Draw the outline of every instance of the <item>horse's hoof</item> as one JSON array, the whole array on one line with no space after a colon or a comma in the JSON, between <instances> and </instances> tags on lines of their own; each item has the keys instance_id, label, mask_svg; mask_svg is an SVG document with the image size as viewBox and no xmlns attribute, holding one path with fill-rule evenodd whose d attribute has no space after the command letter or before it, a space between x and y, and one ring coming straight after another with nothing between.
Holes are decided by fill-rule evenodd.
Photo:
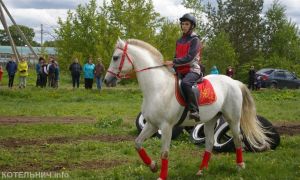
<instances>
[{"instance_id":1,"label":"horse's hoof","mask_svg":"<svg viewBox=\"0 0 300 180\"><path fill-rule=\"evenodd\" d=\"M243 161L242 163L238 163L237 166L237 167L239 171L243 169L245 169L245 163Z\"/></svg>"},{"instance_id":2,"label":"horse's hoof","mask_svg":"<svg viewBox=\"0 0 300 180\"><path fill-rule=\"evenodd\" d=\"M203 170L199 170L196 174L198 176L202 176L203 174Z\"/></svg>"},{"instance_id":3,"label":"horse's hoof","mask_svg":"<svg viewBox=\"0 0 300 180\"><path fill-rule=\"evenodd\" d=\"M158 169L157 165L155 161L152 161L149 167L152 172L155 173L159 170Z\"/></svg>"}]
</instances>

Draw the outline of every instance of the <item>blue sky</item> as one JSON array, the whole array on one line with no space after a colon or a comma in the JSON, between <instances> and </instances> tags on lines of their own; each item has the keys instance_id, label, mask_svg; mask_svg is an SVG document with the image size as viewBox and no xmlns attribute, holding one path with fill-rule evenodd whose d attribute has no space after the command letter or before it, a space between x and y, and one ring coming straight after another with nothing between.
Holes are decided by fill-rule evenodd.
<instances>
[{"instance_id":1,"label":"blue sky","mask_svg":"<svg viewBox=\"0 0 300 180\"><path fill-rule=\"evenodd\" d=\"M40 28L43 23L44 31L44 39L49 40L53 39L54 34L53 29L57 28L57 22L58 16L65 20L68 9L74 10L78 4L85 3L89 2L89 0L3 0L12 15L17 23L28 26L34 29L36 34L35 40L39 41L40 37ZM152 0L154 4L155 10L163 16L173 20L178 18L185 13L189 11L181 5L181 0ZM286 7L286 12L288 17L300 27L300 0L283 0L279 1ZM264 11L270 6L273 0L264 0ZM102 0L96 0L101 4ZM7 17L7 21L11 24L8 19Z\"/></svg>"}]
</instances>

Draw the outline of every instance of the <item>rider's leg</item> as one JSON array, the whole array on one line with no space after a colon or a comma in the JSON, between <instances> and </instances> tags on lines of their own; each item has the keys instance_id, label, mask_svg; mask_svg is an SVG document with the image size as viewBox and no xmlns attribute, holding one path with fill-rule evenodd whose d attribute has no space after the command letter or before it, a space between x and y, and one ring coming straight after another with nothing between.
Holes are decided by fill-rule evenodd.
<instances>
[{"instance_id":1,"label":"rider's leg","mask_svg":"<svg viewBox=\"0 0 300 180\"><path fill-rule=\"evenodd\" d=\"M187 99L188 109L189 107L190 113L190 118L199 121L200 119L198 105L197 100L193 92L192 87L193 85L197 83L197 81L202 77L198 74L193 72L189 72L191 73L186 74L184 78L182 79L181 86L184 94Z\"/></svg>"},{"instance_id":2,"label":"rider's leg","mask_svg":"<svg viewBox=\"0 0 300 180\"><path fill-rule=\"evenodd\" d=\"M143 129L139 135L136 139L135 142L135 147L140 157L147 166L149 166L152 172L156 172L157 171L157 167L155 162L151 160L151 159L148 155L143 147L142 146L142 142L143 144L144 140L150 137L156 132L157 132L158 128L155 127L149 123L146 123L145 127Z\"/></svg>"}]
</instances>

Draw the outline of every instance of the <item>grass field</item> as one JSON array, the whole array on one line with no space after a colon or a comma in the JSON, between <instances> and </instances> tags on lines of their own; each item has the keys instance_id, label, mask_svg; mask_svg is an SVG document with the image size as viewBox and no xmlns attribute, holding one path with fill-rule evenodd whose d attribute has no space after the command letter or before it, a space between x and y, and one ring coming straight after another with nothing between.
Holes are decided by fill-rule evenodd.
<instances>
[{"instance_id":1,"label":"grass field","mask_svg":"<svg viewBox=\"0 0 300 180\"><path fill-rule=\"evenodd\" d=\"M144 166L135 151L133 139L138 135L134 122L136 116L140 111L140 107L142 100L141 92L136 85L128 85L115 88L106 88L100 93L96 90L87 91L82 88L71 90L68 77L63 77L60 89L41 89L33 87L34 83L34 77L30 77L28 87L24 90L15 89L11 90L1 86L0 93L0 118L17 117L21 122L9 123L0 123L0 172L4 173L11 172L44 172L67 173L69 178L76 179L156 179L159 174L152 174L148 168ZM235 169L235 153L217 153L212 156L209 169L201 179L300 179L300 135L293 136L281 135L281 145L274 151L255 153L246 152L244 157L246 164L246 169L240 172ZM253 92L257 107L258 113L274 123L300 123L300 90L263 90L258 92ZM189 136L186 132L172 142L169 165L169 179L199 179L195 174L201 161L201 156L204 150L204 146L196 146L189 142ZM145 147L154 160L159 160L160 154L160 139L152 138L145 142ZM22 119L35 120L22 123Z\"/></svg>"}]
</instances>

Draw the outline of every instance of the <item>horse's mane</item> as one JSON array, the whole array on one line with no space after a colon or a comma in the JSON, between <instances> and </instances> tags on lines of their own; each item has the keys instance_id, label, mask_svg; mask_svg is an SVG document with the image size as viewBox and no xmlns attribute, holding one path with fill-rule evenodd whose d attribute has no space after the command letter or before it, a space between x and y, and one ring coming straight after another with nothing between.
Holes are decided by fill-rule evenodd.
<instances>
[{"instance_id":1,"label":"horse's mane","mask_svg":"<svg viewBox=\"0 0 300 180\"><path fill-rule=\"evenodd\" d=\"M129 44L138 46L147 50L150 52L154 59L155 60L160 62L160 64L163 60L163 57L161 53L154 47L148 43L145 42L140 40L134 39L129 39L127 40L128 44Z\"/></svg>"}]
</instances>

